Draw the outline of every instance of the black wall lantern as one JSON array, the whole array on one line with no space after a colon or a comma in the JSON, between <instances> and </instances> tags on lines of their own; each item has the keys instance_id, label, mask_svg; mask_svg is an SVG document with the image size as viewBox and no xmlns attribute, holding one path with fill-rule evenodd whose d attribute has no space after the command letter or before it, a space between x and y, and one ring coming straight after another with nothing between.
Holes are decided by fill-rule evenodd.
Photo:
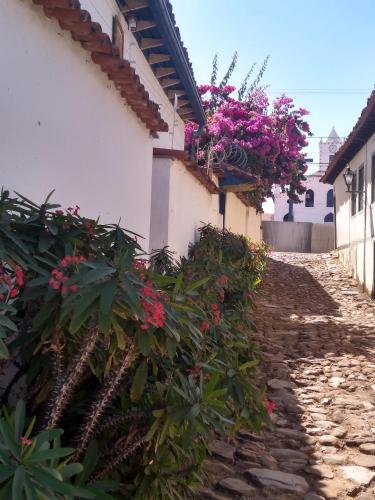
<instances>
[{"instance_id":1,"label":"black wall lantern","mask_svg":"<svg viewBox=\"0 0 375 500\"><path fill-rule=\"evenodd\" d=\"M351 189L353 182L354 176L354 172L350 169L349 165L343 175L345 183L347 187L347 192L353 192Z\"/></svg>"}]
</instances>

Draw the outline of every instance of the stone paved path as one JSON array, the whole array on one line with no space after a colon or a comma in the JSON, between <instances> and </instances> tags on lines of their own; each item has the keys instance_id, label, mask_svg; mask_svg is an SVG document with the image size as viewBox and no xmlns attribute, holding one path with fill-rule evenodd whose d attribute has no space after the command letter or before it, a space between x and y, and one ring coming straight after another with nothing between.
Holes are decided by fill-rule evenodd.
<instances>
[{"instance_id":1,"label":"stone paved path","mask_svg":"<svg viewBox=\"0 0 375 500\"><path fill-rule=\"evenodd\" d=\"M357 498L361 500L375 500L375 303L362 294L356 284L334 256L326 254L276 254L272 256L256 313L257 336L264 351L262 371L269 388L269 397L278 404L274 416L274 429L265 431L259 437L240 431L232 442L214 441L212 448L212 456L207 460L208 484L200 491L199 499L240 499L311 500Z\"/></svg>"}]
</instances>

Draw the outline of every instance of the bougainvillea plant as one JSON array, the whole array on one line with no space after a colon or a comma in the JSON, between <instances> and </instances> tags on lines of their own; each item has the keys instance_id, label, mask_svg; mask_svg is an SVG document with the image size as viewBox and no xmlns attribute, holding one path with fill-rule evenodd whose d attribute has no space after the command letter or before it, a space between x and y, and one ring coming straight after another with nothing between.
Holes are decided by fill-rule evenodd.
<instances>
[{"instance_id":1,"label":"bougainvillea plant","mask_svg":"<svg viewBox=\"0 0 375 500\"><path fill-rule=\"evenodd\" d=\"M303 183L307 166L302 149L307 146L307 136L311 135L308 123L303 119L308 113L307 109L295 107L292 99L284 95L274 100L271 104L263 87L252 85L245 92L242 84L237 97L232 96L237 88L227 83L232 70L231 66L220 84L216 84L216 63L214 59L214 67L210 84L198 86L207 116L207 123L199 135L198 126L194 121L186 123L185 138L187 148L195 146L199 163L204 163L207 159L207 148L213 149L219 155L232 146L240 148L246 153L246 165L241 165L247 172L256 176L257 182L246 195L253 206L260 210L263 202L269 197L273 197L272 188L276 183L295 202L299 202L298 195L306 191Z\"/></svg>"}]
</instances>

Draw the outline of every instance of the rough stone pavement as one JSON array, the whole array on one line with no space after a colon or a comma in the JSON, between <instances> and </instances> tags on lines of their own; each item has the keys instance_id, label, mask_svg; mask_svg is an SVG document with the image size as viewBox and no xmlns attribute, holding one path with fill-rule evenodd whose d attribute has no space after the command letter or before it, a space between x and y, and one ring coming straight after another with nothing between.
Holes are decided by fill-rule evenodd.
<instances>
[{"instance_id":1,"label":"rough stone pavement","mask_svg":"<svg viewBox=\"0 0 375 500\"><path fill-rule=\"evenodd\" d=\"M262 364L259 369L260 376L268 386L269 398L278 403L273 418L274 428L264 430L260 436L240 430L232 441L215 441L212 446L212 455L206 460L207 484L200 491L198 498L214 500L239 499L311 500L357 498L361 500L375 500L375 303L362 293L355 282L333 254L289 254L273 253L270 258L269 267L255 313L256 335L264 352Z\"/></svg>"}]
</instances>

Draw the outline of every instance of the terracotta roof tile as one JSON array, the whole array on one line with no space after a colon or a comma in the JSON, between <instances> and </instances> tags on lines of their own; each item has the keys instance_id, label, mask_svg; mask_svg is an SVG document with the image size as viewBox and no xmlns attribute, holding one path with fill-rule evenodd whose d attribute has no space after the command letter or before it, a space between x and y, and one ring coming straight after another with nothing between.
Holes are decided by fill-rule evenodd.
<instances>
[{"instance_id":1,"label":"terracotta roof tile","mask_svg":"<svg viewBox=\"0 0 375 500\"><path fill-rule=\"evenodd\" d=\"M189 156L187 152L182 150L176 150L161 148L154 148L153 153L155 157L167 157L180 160L184 165L189 172L206 188L209 193L214 194L219 194L219 188L211 178L205 173L204 168L198 166L196 162L189 159Z\"/></svg>"},{"instance_id":2,"label":"terracotta roof tile","mask_svg":"<svg viewBox=\"0 0 375 500\"><path fill-rule=\"evenodd\" d=\"M113 44L109 35L103 32L100 24L92 21L89 12L82 9L79 0L33 0L35 4L41 5L47 17L57 19L62 29L70 31L73 39L78 42L91 53L92 60L101 67L101 68L115 84L121 95L154 135L159 131L168 131L168 125L161 116L158 105L151 100L139 77L128 61L120 57L118 50Z\"/></svg>"},{"instance_id":3,"label":"terracotta roof tile","mask_svg":"<svg viewBox=\"0 0 375 500\"><path fill-rule=\"evenodd\" d=\"M345 167L363 146L375 131L375 89L368 99L366 107L362 110L361 114L350 134L333 157L325 173L321 179L321 182L332 184Z\"/></svg>"}]
</instances>

